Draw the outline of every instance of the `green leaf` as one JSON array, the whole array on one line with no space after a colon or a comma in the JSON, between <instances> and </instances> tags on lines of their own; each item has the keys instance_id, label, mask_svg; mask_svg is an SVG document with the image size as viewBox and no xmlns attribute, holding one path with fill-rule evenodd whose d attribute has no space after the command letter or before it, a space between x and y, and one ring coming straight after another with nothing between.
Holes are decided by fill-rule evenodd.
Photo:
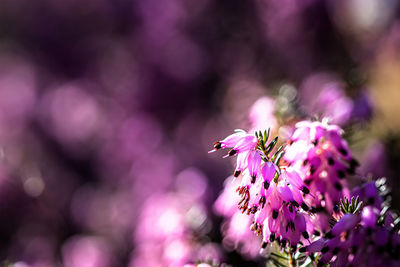
<instances>
[{"instance_id":1,"label":"green leaf","mask_svg":"<svg viewBox=\"0 0 400 267\"><path fill-rule=\"evenodd\" d=\"M278 140L278 136L274 138L268 145L266 149L266 154L269 154L275 146Z\"/></svg>"},{"instance_id":2,"label":"green leaf","mask_svg":"<svg viewBox=\"0 0 400 267\"><path fill-rule=\"evenodd\" d=\"M288 258L282 255L272 252L271 255L278 258L285 260L290 260Z\"/></svg>"},{"instance_id":3,"label":"green leaf","mask_svg":"<svg viewBox=\"0 0 400 267\"><path fill-rule=\"evenodd\" d=\"M280 146L276 151L272 157L271 160L275 160L274 159L277 155L283 148L283 146Z\"/></svg>"},{"instance_id":4,"label":"green leaf","mask_svg":"<svg viewBox=\"0 0 400 267\"><path fill-rule=\"evenodd\" d=\"M345 214L354 214L361 210L362 205L362 201L360 201L358 196L356 197L353 196L350 201L346 197L340 200L340 210Z\"/></svg>"},{"instance_id":5,"label":"green leaf","mask_svg":"<svg viewBox=\"0 0 400 267\"><path fill-rule=\"evenodd\" d=\"M276 172L275 173L273 180L277 185L278 182L279 174L280 173Z\"/></svg>"},{"instance_id":6,"label":"green leaf","mask_svg":"<svg viewBox=\"0 0 400 267\"><path fill-rule=\"evenodd\" d=\"M310 257L307 257L307 258L303 264L299 266L302 267L313 266L313 264L312 266L313 262Z\"/></svg>"},{"instance_id":7,"label":"green leaf","mask_svg":"<svg viewBox=\"0 0 400 267\"><path fill-rule=\"evenodd\" d=\"M362 201L358 203L356 208L355 209L353 213L355 213L359 212L363 203Z\"/></svg>"},{"instance_id":8,"label":"green leaf","mask_svg":"<svg viewBox=\"0 0 400 267\"><path fill-rule=\"evenodd\" d=\"M267 143L269 136L270 132L270 128L267 129L269 130L265 130L263 136L263 145L264 147L262 148L265 148L265 144Z\"/></svg>"},{"instance_id":9,"label":"green leaf","mask_svg":"<svg viewBox=\"0 0 400 267\"><path fill-rule=\"evenodd\" d=\"M274 164L278 166L281 159L284 154L284 151L281 151L278 155L274 163Z\"/></svg>"}]
</instances>

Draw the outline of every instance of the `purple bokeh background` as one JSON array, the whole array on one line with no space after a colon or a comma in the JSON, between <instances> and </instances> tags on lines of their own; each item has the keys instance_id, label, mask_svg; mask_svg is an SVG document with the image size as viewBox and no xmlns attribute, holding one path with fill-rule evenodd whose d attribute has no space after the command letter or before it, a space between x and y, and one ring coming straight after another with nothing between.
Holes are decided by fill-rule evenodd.
<instances>
[{"instance_id":1,"label":"purple bokeh background","mask_svg":"<svg viewBox=\"0 0 400 267\"><path fill-rule=\"evenodd\" d=\"M45 267L50 266L84 267L133 266L180 266L200 259L225 262L234 266L259 266L260 258L243 256L223 244L222 217L213 207L226 177L231 174L231 164L207 153L212 142L229 134L235 128L255 129L276 126L281 118L289 122L298 118L330 116L333 121L354 132L354 149L359 160L367 164L359 170L364 175L389 176L393 188L400 188L395 174L399 171L400 125L398 102L400 81L396 75L400 69L400 18L398 2L393 0L343 1L262 0L258 1L108 0L3 0L0 4L0 215L0 262L17 266ZM281 136L288 136L292 130L289 126L276 129ZM398 190L394 189L394 207L398 204Z\"/></svg>"}]
</instances>

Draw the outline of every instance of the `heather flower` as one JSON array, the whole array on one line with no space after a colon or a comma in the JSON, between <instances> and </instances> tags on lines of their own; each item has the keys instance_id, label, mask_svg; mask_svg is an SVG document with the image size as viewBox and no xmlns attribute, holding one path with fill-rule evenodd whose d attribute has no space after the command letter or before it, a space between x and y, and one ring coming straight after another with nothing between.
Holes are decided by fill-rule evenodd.
<instances>
[{"instance_id":1,"label":"heather flower","mask_svg":"<svg viewBox=\"0 0 400 267\"><path fill-rule=\"evenodd\" d=\"M232 176L225 179L224 188L214 205L214 209L217 214L224 217L224 221L221 228L223 235L223 239L222 243L227 250L236 250L243 256L249 259L253 259L259 256L261 238L255 235L250 231L250 227L253 222L253 215L251 216L244 214L238 209L237 204L240 200L240 196L235 191L240 182L238 178L232 181Z\"/></svg>"},{"instance_id":2,"label":"heather flower","mask_svg":"<svg viewBox=\"0 0 400 267\"><path fill-rule=\"evenodd\" d=\"M341 85L336 83L331 83L325 85L317 98L315 106L314 111L326 117L329 117L334 123L343 124L347 122L350 118L351 111L353 110L353 104L350 98L347 97Z\"/></svg>"},{"instance_id":3,"label":"heather flower","mask_svg":"<svg viewBox=\"0 0 400 267\"><path fill-rule=\"evenodd\" d=\"M342 129L335 125L329 125L326 120L321 122L315 122L303 121L296 124L296 129L291 138L284 157L290 166L297 168L300 172L304 182L315 197L306 197L313 207L313 211L322 213L328 216L337 211L337 206L341 198L348 195L347 183L344 179L346 175L355 173L355 169L358 165L357 161L353 158L346 141L342 138ZM328 230L326 223L320 226L320 230L324 231ZM319 213L318 216L324 216Z\"/></svg>"},{"instance_id":4,"label":"heather flower","mask_svg":"<svg viewBox=\"0 0 400 267\"><path fill-rule=\"evenodd\" d=\"M295 250L299 242L309 239L309 232L313 231L312 226L309 222L307 213L301 212L300 207L304 210L308 210L308 206L301 195L308 190L301 181L300 177L292 168L281 170L281 175L279 175L278 180L270 181L266 178L262 184L263 188L260 193L260 198L258 202L261 207L258 207L254 217L254 221L251 228L256 234L262 234L263 238L263 246L265 247L267 243L277 240L281 247L291 246ZM249 212L254 212L256 205L253 204ZM269 166L270 169L276 166ZM293 180L300 179L295 182ZM268 168L268 163L265 168Z\"/></svg>"},{"instance_id":5,"label":"heather flower","mask_svg":"<svg viewBox=\"0 0 400 267\"><path fill-rule=\"evenodd\" d=\"M381 209L383 203L383 199L375 183L376 182L367 182L360 186L353 189L352 194L354 196L358 196L360 200L369 205L378 209Z\"/></svg>"},{"instance_id":6,"label":"heather flower","mask_svg":"<svg viewBox=\"0 0 400 267\"><path fill-rule=\"evenodd\" d=\"M251 229L258 235L263 235L263 246L265 247L268 242L278 241L282 248L290 245L294 251L299 242L309 238L309 233L313 230L305 213L301 213L301 208L305 211L309 211L309 206L304 199L303 195L311 193L294 167L279 167L279 161L283 154L283 147L278 148L273 155L270 155L277 142L277 138L273 139L267 146L269 133L265 130L264 134L257 132L252 136L243 132L238 132L214 144L215 149L229 147L233 147L228 154L230 156L237 155L237 163L234 175L240 181L236 191L240 197L238 204L239 208L242 212L254 217Z\"/></svg>"},{"instance_id":7,"label":"heather flower","mask_svg":"<svg viewBox=\"0 0 400 267\"><path fill-rule=\"evenodd\" d=\"M301 86L300 92L300 96L302 107L310 116L326 117L330 119L331 122L340 125L345 125L349 123L351 118L352 112L354 109L354 105L352 99L347 96L343 86L345 86L333 73L316 73L306 78ZM310 95L316 96L311 98Z\"/></svg>"},{"instance_id":8,"label":"heather flower","mask_svg":"<svg viewBox=\"0 0 400 267\"><path fill-rule=\"evenodd\" d=\"M400 236L398 232L394 216L382 203L377 188L374 183L368 183L356 189L353 193L357 198L353 197L351 202L345 200L341 205L342 216L325 236L318 239L308 246L300 250L306 251L315 258L318 258L318 266L322 266L325 264L331 264L331 266L378 266L384 264L388 266L397 266L400 262L399 254L400 252ZM380 201L367 201L372 198ZM366 199L366 202L361 202L360 199Z\"/></svg>"},{"instance_id":9,"label":"heather flower","mask_svg":"<svg viewBox=\"0 0 400 267\"><path fill-rule=\"evenodd\" d=\"M97 267L105 267L113 265L113 260L111 255L111 249L108 243L104 240L99 237L79 236L75 236L69 239L65 243L62 248L63 261L63 265L69 267L75 267L73 266L82 267Z\"/></svg>"},{"instance_id":10,"label":"heather flower","mask_svg":"<svg viewBox=\"0 0 400 267\"><path fill-rule=\"evenodd\" d=\"M208 152L210 153L215 151L219 149L227 148L228 147L233 148L228 152L227 156L232 156L238 154L247 152L255 148L257 144L257 138L253 135L255 134L247 134L245 131L241 130L237 130L235 133L230 135L224 139L220 141L214 143L214 149Z\"/></svg>"}]
</instances>

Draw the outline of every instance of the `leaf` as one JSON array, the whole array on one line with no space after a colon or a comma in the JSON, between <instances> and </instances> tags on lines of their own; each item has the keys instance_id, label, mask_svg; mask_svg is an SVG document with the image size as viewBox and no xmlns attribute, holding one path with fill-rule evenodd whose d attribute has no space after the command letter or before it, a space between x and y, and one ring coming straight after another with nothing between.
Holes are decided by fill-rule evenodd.
<instances>
[{"instance_id":1,"label":"leaf","mask_svg":"<svg viewBox=\"0 0 400 267\"><path fill-rule=\"evenodd\" d=\"M302 267L313 266L311 265L313 262L310 257L307 257L306 261L301 265L299 266Z\"/></svg>"},{"instance_id":2,"label":"leaf","mask_svg":"<svg viewBox=\"0 0 400 267\"><path fill-rule=\"evenodd\" d=\"M360 202L359 202L353 213L358 213L356 212L360 211L361 207L363 203L362 201Z\"/></svg>"},{"instance_id":3,"label":"leaf","mask_svg":"<svg viewBox=\"0 0 400 267\"><path fill-rule=\"evenodd\" d=\"M274 138L268 145L266 149L266 154L269 154L275 146L278 140L278 136Z\"/></svg>"},{"instance_id":4,"label":"leaf","mask_svg":"<svg viewBox=\"0 0 400 267\"><path fill-rule=\"evenodd\" d=\"M264 147L267 142L269 137L270 132L270 128L267 129L269 130L265 130L264 133L263 137L263 141Z\"/></svg>"},{"instance_id":5,"label":"leaf","mask_svg":"<svg viewBox=\"0 0 400 267\"><path fill-rule=\"evenodd\" d=\"M275 257L277 257L284 260L288 260L290 259L282 255L272 252L271 255Z\"/></svg>"},{"instance_id":6,"label":"leaf","mask_svg":"<svg viewBox=\"0 0 400 267\"><path fill-rule=\"evenodd\" d=\"M274 163L274 164L278 166L281 159L284 154L284 151L281 151L277 157Z\"/></svg>"},{"instance_id":7,"label":"leaf","mask_svg":"<svg viewBox=\"0 0 400 267\"><path fill-rule=\"evenodd\" d=\"M276 151L272 157L271 160L275 160L274 159L277 155L283 148L283 146L280 146Z\"/></svg>"},{"instance_id":8,"label":"leaf","mask_svg":"<svg viewBox=\"0 0 400 267\"><path fill-rule=\"evenodd\" d=\"M360 211L363 202L361 201L359 201L359 196L355 197L353 196L350 201L346 197L340 200L340 210L341 210L343 214L354 214Z\"/></svg>"}]
</instances>

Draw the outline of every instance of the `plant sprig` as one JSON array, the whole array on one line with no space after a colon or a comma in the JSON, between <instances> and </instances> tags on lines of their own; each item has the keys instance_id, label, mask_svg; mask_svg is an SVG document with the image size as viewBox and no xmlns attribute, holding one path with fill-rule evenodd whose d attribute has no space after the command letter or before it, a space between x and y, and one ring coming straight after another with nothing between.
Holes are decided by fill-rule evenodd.
<instances>
[{"instance_id":1,"label":"plant sprig","mask_svg":"<svg viewBox=\"0 0 400 267\"><path fill-rule=\"evenodd\" d=\"M349 199L345 197L345 198L340 200L340 210L341 210L343 214L354 214L360 211L361 207L363 202L359 200L359 196L358 195L355 199L354 195L349 202Z\"/></svg>"},{"instance_id":2,"label":"plant sprig","mask_svg":"<svg viewBox=\"0 0 400 267\"><path fill-rule=\"evenodd\" d=\"M263 132L259 131L257 132L256 130L255 135L258 140L258 144L257 149L258 149L263 152L265 158L262 159L265 161L273 161L275 165L279 165L279 163L284 154L284 146L280 146L275 152L272 156L269 155L271 152L275 147L278 141L278 136L273 139L272 141L267 144L268 139L270 135L270 128L269 128Z\"/></svg>"}]
</instances>

